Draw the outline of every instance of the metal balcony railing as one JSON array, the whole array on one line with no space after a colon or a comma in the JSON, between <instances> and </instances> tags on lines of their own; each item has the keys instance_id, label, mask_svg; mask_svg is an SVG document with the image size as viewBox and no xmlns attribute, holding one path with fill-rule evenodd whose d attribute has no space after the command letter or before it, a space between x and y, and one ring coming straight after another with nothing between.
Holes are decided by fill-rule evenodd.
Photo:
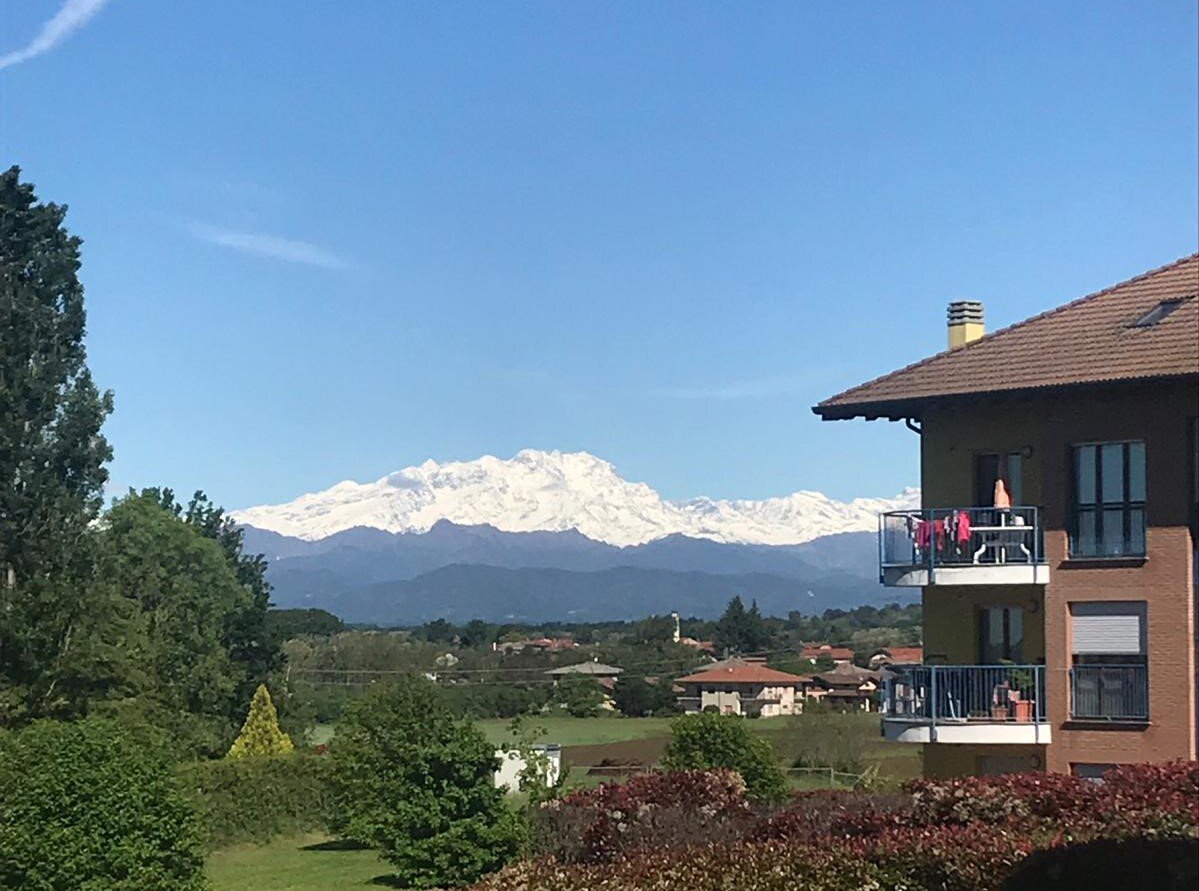
<instances>
[{"instance_id":1,"label":"metal balcony railing","mask_svg":"<svg viewBox=\"0 0 1199 891\"><path fill-rule=\"evenodd\" d=\"M1006 508L942 508L888 512L880 515L879 546L880 572L888 568L921 567L927 569L932 580L937 567L961 567L1018 564L1030 565L1043 563L1043 532L1038 509L1034 507Z\"/></svg>"},{"instance_id":2,"label":"metal balcony railing","mask_svg":"<svg viewBox=\"0 0 1199 891\"><path fill-rule=\"evenodd\" d=\"M1147 667L1143 665L1090 665L1073 667L1070 671L1070 715L1072 719L1083 720L1143 722L1148 721L1148 678Z\"/></svg>"},{"instance_id":3,"label":"metal balcony railing","mask_svg":"<svg viewBox=\"0 0 1199 891\"><path fill-rule=\"evenodd\" d=\"M929 724L947 723L1045 722L1044 665L939 666L888 667L884 686L883 705L884 719Z\"/></svg>"}]
</instances>

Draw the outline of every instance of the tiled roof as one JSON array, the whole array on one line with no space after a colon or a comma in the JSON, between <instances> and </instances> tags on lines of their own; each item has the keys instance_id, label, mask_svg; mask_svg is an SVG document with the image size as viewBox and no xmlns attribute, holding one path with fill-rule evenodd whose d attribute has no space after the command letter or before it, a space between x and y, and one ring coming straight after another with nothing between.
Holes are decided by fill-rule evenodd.
<instances>
[{"instance_id":1,"label":"tiled roof","mask_svg":"<svg viewBox=\"0 0 1199 891\"><path fill-rule=\"evenodd\" d=\"M834 660L851 661L855 654L852 649L841 647L832 647L827 644L805 645L801 652L802 658L814 660L822 656L826 656Z\"/></svg>"},{"instance_id":2,"label":"tiled roof","mask_svg":"<svg viewBox=\"0 0 1199 891\"><path fill-rule=\"evenodd\" d=\"M993 333L957 349L941 353L827 399L812 409L826 420L856 417L917 417L920 402L943 397L1167 377L1199 376L1199 253L1176 262ZM1184 303L1154 326L1136 327L1132 324L1164 301L1185 299Z\"/></svg>"},{"instance_id":3,"label":"tiled roof","mask_svg":"<svg viewBox=\"0 0 1199 891\"><path fill-rule=\"evenodd\" d=\"M731 664L727 663L721 667L708 669L677 679L677 683L755 683L779 685L798 685L803 679L799 676L772 669L760 663L751 663Z\"/></svg>"},{"instance_id":4,"label":"tiled roof","mask_svg":"<svg viewBox=\"0 0 1199 891\"><path fill-rule=\"evenodd\" d=\"M595 676L614 676L622 673L623 669L596 662L584 662L547 670L544 674L559 676L577 674Z\"/></svg>"},{"instance_id":5,"label":"tiled roof","mask_svg":"<svg viewBox=\"0 0 1199 891\"><path fill-rule=\"evenodd\" d=\"M914 664L920 664L923 660L923 647L890 647L881 652L886 653L895 663Z\"/></svg>"}]
</instances>

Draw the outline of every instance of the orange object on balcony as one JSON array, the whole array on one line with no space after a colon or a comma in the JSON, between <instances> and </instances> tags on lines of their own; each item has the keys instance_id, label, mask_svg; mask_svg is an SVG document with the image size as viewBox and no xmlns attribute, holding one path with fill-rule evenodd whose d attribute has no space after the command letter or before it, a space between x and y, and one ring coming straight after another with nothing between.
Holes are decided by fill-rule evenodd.
<instances>
[{"instance_id":1,"label":"orange object on balcony","mask_svg":"<svg viewBox=\"0 0 1199 891\"><path fill-rule=\"evenodd\" d=\"M1017 722L1031 722L1033 717L1033 707L1036 701L1032 700L1018 699L1020 700L1013 700L1012 704Z\"/></svg>"}]
</instances>

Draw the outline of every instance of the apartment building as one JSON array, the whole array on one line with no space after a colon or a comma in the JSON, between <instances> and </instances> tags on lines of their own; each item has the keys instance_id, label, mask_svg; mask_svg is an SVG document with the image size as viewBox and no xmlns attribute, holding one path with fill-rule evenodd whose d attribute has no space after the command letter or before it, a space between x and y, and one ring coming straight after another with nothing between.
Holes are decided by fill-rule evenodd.
<instances>
[{"instance_id":1,"label":"apartment building","mask_svg":"<svg viewBox=\"0 0 1199 891\"><path fill-rule=\"evenodd\" d=\"M1045 770L1097 777L1112 764L1196 757L1197 714L1196 551L1199 534L1199 255L1192 256L988 335L984 334L981 303L950 304L947 351L828 399L813 408L822 419L902 420L914 433L921 457L922 508L880 516L880 578L885 586L922 588L925 639L922 665L889 668L883 696L883 734L898 744L923 744L925 774L935 776Z\"/></svg>"}]
</instances>

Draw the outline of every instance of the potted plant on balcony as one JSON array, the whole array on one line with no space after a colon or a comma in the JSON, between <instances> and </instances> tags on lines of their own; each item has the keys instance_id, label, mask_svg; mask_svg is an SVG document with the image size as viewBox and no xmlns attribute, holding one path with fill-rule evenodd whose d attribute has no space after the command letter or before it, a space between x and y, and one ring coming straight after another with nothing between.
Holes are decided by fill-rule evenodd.
<instances>
[{"instance_id":1,"label":"potted plant on balcony","mask_svg":"<svg viewBox=\"0 0 1199 891\"><path fill-rule=\"evenodd\" d=\"M1007 681L1010 686L1009 697L1016 722L1031 722L1035 698L1024 699L1024 692L1033 690L1034 679L1032 672L1025 668L1013 668L1008 671Z\"/></svg>"}]
</instances>

